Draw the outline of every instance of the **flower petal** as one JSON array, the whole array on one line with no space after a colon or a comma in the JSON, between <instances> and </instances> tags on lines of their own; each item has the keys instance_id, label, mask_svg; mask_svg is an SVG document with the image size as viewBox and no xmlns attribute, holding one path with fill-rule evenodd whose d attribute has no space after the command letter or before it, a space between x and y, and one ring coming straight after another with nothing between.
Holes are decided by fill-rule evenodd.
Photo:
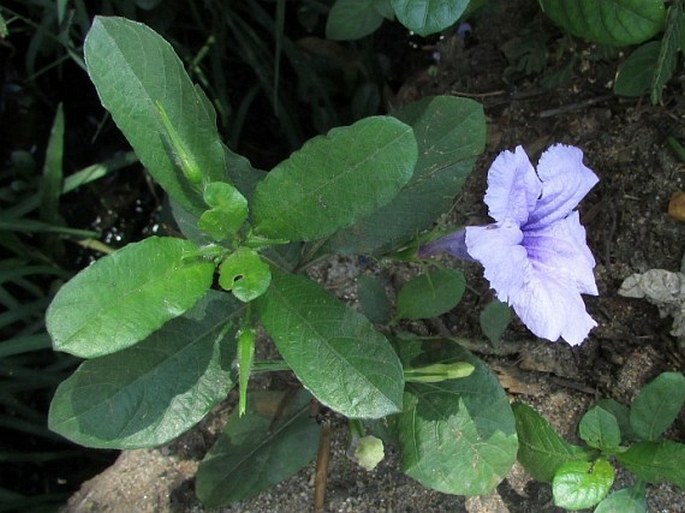
<instances>
[{"instance_id":1,"label":"flower petal","mask_svg":"<svg viewBox=\"0 0 685 513\"><path fill-rule=\"evenodd\" d=\"M579 214L576 210L566 218L555 222L539 230L528 230L526 226L523 231L524 235L523 244L534 268L539 271L553 276L562 275L575 285L572 290L593 295L598 294L593 271L595 261L586 241L586 233L584 228L580 223Z\"/></svg>"},{"instance_id":2,"label":"flower petal","mask_svg":"<svg viewBox=\"0 0 685 513\"><path fill-rule=\"evenodd\" d=\"M483 265L485 277L496 292L499 300L505 302L513 295L517 294L525 284L525 277L530 271L530 265L525 248L521 245L523 235L515 221L508 219L501 223L480 227L466 227L466 244L469 254Z\"/></svg>"},{"instance_id":3,"label":"flower petal","mask_svg":"<svg viewBox=\"0 0 685 513\"><path fill-rule=\"evenodd\" d=\"M418 256L423 258L435 255L441 253L448 253L457 258L464 260L472 260L472 257L468 254L465 241L465 230L463 228L452 233L430 242L420 247L418 251Z\"/></svg>"},{"instance_id":4,"label":"flower petal","mask_svg":"<svg viewBox=\"0 0 685 513\"><path fill-rule=\"evenodd\" d=\"M579 344L585 339L592 328L598 324L587 313L583 300L578 292L574 292L572 283L562 276L555 277L535 269L529 274L527 284L511 297L510 302L515 312L528 328L537 336L553 341L561 337L573 346Z\"/></svg>"},{"instance_id":5,"label":"flower petal","mask_svg":"<svg viewBox=\"0 0 685 513\"><path fill-rule=\"evenodd\" d=\"M539 229L565 217L577 206L580 201L599 180L595 173L583 164L583 152L579 148L559 144L552 146L542 154L537 167L537 173L542 183L542 194L528 220L528 229Z\"/></svg>"},{"instance_id":6,"label":"flower petal","mask_svg":"<svg viewBox=\"0 0 685 513\"><path fill-rule=\"evenodd\" d=\"M499 154L488 171L488 186L485 201L489 208L489 215L498 222L503 221L508 218L514 220L520 225L524 224L529 218L529 214L534 208L542 190L542 186L525 151L521 146L517 146L515 152L504 151Z\"/></svg>"}]
</instances>

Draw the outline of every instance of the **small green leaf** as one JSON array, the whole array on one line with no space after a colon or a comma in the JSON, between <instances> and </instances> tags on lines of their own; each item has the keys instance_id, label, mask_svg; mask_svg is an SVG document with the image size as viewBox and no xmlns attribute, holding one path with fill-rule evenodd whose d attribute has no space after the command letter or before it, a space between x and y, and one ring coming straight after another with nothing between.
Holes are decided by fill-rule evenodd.
<instances>
[{"instance_id":1,"label":"small green leaf","mask_svg":"<svg viewBox=\"0 0 685 513\"><path fill-rule=\"evenodd\" d=\"M59 212L59 203L62 192L63 176L63 164L64 142L65 123L62 103L59 102L51 130L50 136L46 150L44 167L40 185L40 196L41 200L40 209L40 216L43 221L60 224L61 216Z\"/></svg>"},{"instance_id":2,"label":"small green leaf","mask_svg":"<svg viewBox=\"0 0 685 513\"><path fill-rule=\"evenodd\" d=\"M540 481L552 481L556 471L562 464L577 461L588 461L588 455L579 447L571 444L558 435L546 419L529 406L516 402L512 407L516 420L516 427L520 445L518 455L518 459L528 472L536 479Z\"/></svg>"},{"instance_id":3,"label":"small green leaf","mask_svg":"<svg viewBox=\"0 0 685 513\"><path fill-rule=\"evenodd\" d=\"M483 333L493 345L500 341L508 325L510 324L512 317L511 308L506 304L495 299L487 304L481 313L479 317L480 326Z\"/></svg>"},{"instance_id":4,"label":"small green leaf","mask_svg":"<svg viewBox=\"0 0 685 513\"><path fill-rule=\"evenodd\" d=\"M302 276L275 274L268 292L257 303L261 321L273 339L281 355L303 384L321 402L335 411L352 418L378 418L397 412L401 409L404 384L403 371L399 360L388 340L364 317L336 299L314 282Z\"/></svg>"},{"instance_id":5,"label":"small green leaf","mask_svg":"<svg viewBox=\"0 0 685 513\"><path fill-rule=\"evenodd\" d=\"M598 504L593 513L647 513L647 505L644 490L638 490L634 488L628 488L619 490L610 494Z\"/></svg>"},{"instance_id":6,"label":"small green leaf","mask_svg":"<svg viewBox=\"0 0 685 513\"><path fill-rule=\"evenodd\" d=\"M601 458L593 462L572 461L564 463L556 470L552 485L555 505L570 510L578 510L592 507L602 500L608 493L614 481L614 469L607 460Z\"/></svg>"},{"instance_id":7,"label":"small green leaf","mask_svg":"<svg viewBox=\"0 0 685 513\"><path fill-rule=\"evenodd\" d=\"M205 203L212 208L204 212L198 220L198 227L217 241L225 240L236 234L248 216L248 204L246 199L235 187L225 182L212 182L205 186L203 195Z\"/></svg>"},{"instance_id":8,"label":"small green leaf","mask_svg":"<svg viewBox=\"0 0 685 513\"><path fill-rule=\"evenodd\" d=\"M652 483L667 481L674 484L682 489L685 489L685 452L685 444L675 442L668 440L657 442L638 442L631 446L626 452L615 455L619 462L627 469L643 480Z\"/></svg>"},{"instance_id":9,"label":"small green leaf","mask_svg":"<svg viewBox=\"0 0 685 513\"><path fill-rule=\"evenodd\" d=\"M389 321L392 307L383 284L379 278L368 275L362 275L358 280L358 295L361 306L364 313L372 322L379 324L384 324Z\"/></svg>"},{"instance_id":10,"label":"small green leaf","mask_svg":"<svg viewBox=\"0 0 685 513\"><path fill-rule=\"evenodd\" d=\"M626 60L619 69L613 88L614 93L618 95L630 97L637 97L649 91L656 68L656 64L660 51L660 41L653 41L644 44L637 48Z\"/></svg>"},{"instance_id":11,"label":"small green leaf","mask_svg":"<svg viewBox=\"0 0 685 513\"><path fill-rule=\"evenodd\" d=\"M425 36L439 32L449 27L455 23L465 11L469 4L470 0L391 0L391 4L400 23L410 30L422 36Z\"/></svg>"},{"instance_id":12,"label":"small green leaf","mask_svg":"<svg viewBox=\"0 0 685 513\"><path fill-rule=\"evenodd\" d=\"M86 359L117 352L142 340L169 320L182 315L211 287L215 264L196 258L197 246L184 239L151 237L140 242L129 245L99 260L79 273L60 289L46 312L46 324L56 350L64 351Z\"/></svg>"},{"instance_id":13,"label":"small green leaf","mask_svg":"<svg viewBox=\"0 0 685 513\"><path fill-rule=\"evenodd\" d=\"M271 281L271 271L269 265L263 261L256 251L247 247L239 247L222 262L219 267L219 284L224 290L231 291L240 300L244 302L252 301L266 292Z\"/></svg>"},{"instance_id":14,"label":"small green leaf","mask_svg":"<svg viewBox=\"0 0 685 513\"><path fill-rule=\"evenodd\" d=\"M394 118L377 116L363 119L348 127L335 128L326 135L313 138L270 172L255 190L253 206L256 233L273 239L310 240L325 237L367 215L390 201L411 178L417 158L417 147L412 128Z\"/></svg>"},{"instance_id":15,"label":"small green leaf","mask_svg":"<svg viewBox=\"0 0 685 513\"><path fill-rule=\"evenodd\" d=\"M464 495L489 494L506 475L515 461L518 444L512 412L505 394L497 379L483 362L451 341L430 341L418 346L424 351L404 362L407 367L416 368L423 366L427 357L470 363L476 369L467 377L435 383L407 383L403 409L398 422L399 441L402 453L402 468L405 473L427 487L445 493ZM405 345L418 343L404 340L398 343Z\"/></svg>"},{"instance_id":16,"label":"small green leaf","mask_svg":"<svg viewBox=\"0 0 685 513\"><path fill-rule=\"evenodd\" d=\"M336 0L329 12L326 27L326 38L333 40L355 40L366 36L374 32L383 23L383 17L376 7L377 0Z\"/></svg>"},{"instance_id":17,"label":"small green leaf","mask_svg":"<svg viewBox=\"0 0 685 513\"><path fill-rule=\"evenodd\" d=\"M542 9L553 21L572 34L590 41L602 44L620 46L639 44L648 40L663 29L665 18L665 8L663 0L539 0Z\"/></svg>"},{"instance_id":18,"label":"small green leaf","mask_svg":"<svg viewBox=\"0 0 685 513\"><path fill-rule=\"evenodd\" d=\"M77 443L90 447L127 449L162 445L177 437L197 423L219 402L224 399L234 383L231 374L231 366L235 353L235 318L241 314L240 305L227 294L210 290L192 309L166 324L137 345L116 353L82 363L72 376L59 385L51 404L48 422L50 429Z\"/></svg>"},{"instance_id":19,"label":"small green leaf","mask_svg":"<svg viewBox=\"0 0 685 513\"><path fill-rule=\"evenodd\" d=\"M611 450L617 448L621 441L621 435L617 419L609 412L598 406L595 406L586 412L580 422L579 429L580 436L589 446L603 450Z\"/></svg>"},{"instance_id":20,"label":"small green leaf","mask_svg":"<svg viewBox=\"0 0 685 513\"><path fill-rule=\"evenodd\" d=\"M419 319L436 317L449 311L461 301L466 285L464 276L461 271L446 269L433 269L406 283L399 291L397 301L397 317L401 319Z\"/></svg>"},{"instance_id":21,"label":"small green leaf","mask_svg":"<svg viewBox=\"0 0 685 513\"><path fill-rule=\"evenodd\" d=\"M653 441L657 440L676 418L685 403L685 376L678 372L666 372L661 374L642 389L631 406L630 413L630 422L635 434L644 440Z\"/></svg>"},{"instance_id":22,"label":"small green leaf","mask_svg":"<svg viewBox=\"0 0 685 513\"><path fill-rule=\"evenodd\" d=\"M315 418L310 415L311 395L301 390L294 396L288 392L256 391L251 394L248 412L241 418L236 411L230 416L226 428L199 466L196 478L196 493L206 508L212 508L247 499L293 475L313 459L317 451L320 428Z\"/></svg>"},{"instance_id":23,"label":"small green leaf","mask_svg":"<svg viewBox=\"0 0 685 513\"><path fill-rule=\"evenodd\" d=\"M621 435L622 441L633 440L636 438L630 424L629 418L630 412L628 407L612 399L603 399L598 402L597 406L612 414L617 421Z\"/></svg>"},{"instance_id":24,"label":"small green leaf","mask_svg":"<svg viewBox=\"0 0 685 513\"><path fill-rule=\"evenodd\" d=\"M0 38L6 38L9 34L9 32L7 26L6 21L0 12Z\"/></svg>"},{"instance_id":25,"label":"small green leaf","mask_svg":"<svg viewBox=\"0 0 685 513\"><path fill-rule=\"evenodd\" d=\"M239 415L242 416L246 413L247 399L247 390L254 359L255 348L256 330L252 328L246 328L239 331L238 336L237 356L239 376Z\"/></svg>"}]
</instances>

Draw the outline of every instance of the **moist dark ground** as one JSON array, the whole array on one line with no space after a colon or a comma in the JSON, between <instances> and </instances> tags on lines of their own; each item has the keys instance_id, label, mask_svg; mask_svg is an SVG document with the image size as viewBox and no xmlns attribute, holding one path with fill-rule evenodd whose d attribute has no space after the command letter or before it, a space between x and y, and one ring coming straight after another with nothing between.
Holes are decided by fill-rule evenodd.
<instances>
[{"instance_id":1,"label":"moist dark ground","mask_svg":"<svg viewBox=\"0 0 685 513\"><path fill-rule=\"evenodd\" d=\"M413 50L406 62L410 73L387 102L396 106L434 93L469 96L483 103L488 125L487 147L448 220L461 224L483 223L487 215L482 200L487 169L499 151L522 144L534 162L548 145L560 142L583 148L586 163L601 179L579 208L597 264L595 270L600 296L585 298L588 309L599 325L579 348L536 340L519 322L513 322L496 348L481 342L477 314L491 297L478 267L465 267L472 290L454 311L427 325L412 325L417 332L472 337L471 350L490 363L512 398L536 406L569 440L577 440L576 427L581 414L595 401L606 396L628 404L642 386L663 371L683 369L683 349L669 333L671 319L661 319L656 308L647 302L618 296L617 289L628 275L654 268L679 271L685 247L685 225L667 215L668 200L674 192L682 190L685 167L665 141L670 136L685 142L685 76L682 72L668 83L661 105L652 106L647 99L621 99L610 92L617 66L625 54L608 55L595 46L565 37L539 14L536 1L516 1L494 9L472 22L472 34L465 40L451 34L435 44ZM400 473L397 451L389 447L387 458L371 473L358 468L346 455L346 430L342 422L334 424L332 462L329 474L326 512L545 512L562 511L552 505L549 486L531 481L517 465L492 496L477 498L454 497L426 490ZM89 482L71 500L64 511L151 512L203 512L193 493L193 475L198 463L221 428L230 409L230 400L193 431L163 449L124 452L114 466ZM313 465L251 501L221 509L226 512L258 513L311 511L313 502ZM316 275L340 296L354 301L357 276L362 272L355 259L336 259L317 268ZM547 36L547 59L542 71L519 69L510 58L523 31L540 31ZM648 511L668 513L685 512L685 495L674 487L662 485L649 488ZM542 86L543 79L572 60L576 63L568 79L550 90ZM685 423L682 416L669 433L673 440L685 441ZM389 270L401 281L408 269ZM630 477L619 472L618 484L630 484ZM440 62L430 62L435 50L440 51Z\"/></svg>"}]
</instances>

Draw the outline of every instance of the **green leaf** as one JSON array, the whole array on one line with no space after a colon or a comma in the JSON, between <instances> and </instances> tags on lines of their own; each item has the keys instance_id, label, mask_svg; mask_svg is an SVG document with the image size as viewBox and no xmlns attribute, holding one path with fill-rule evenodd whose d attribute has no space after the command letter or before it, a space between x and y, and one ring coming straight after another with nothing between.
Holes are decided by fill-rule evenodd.
<instances>
[{"instance_id":1,"label":"green leaf","mask_svg":"<svg viewBox=\"0 0 685 513\"><path fill-rule=\"evenodd\" d=\"M617 421L620 431L622 440L634 440L636 437L630 425L629 417L630 412L628 407L612 399L603 399L598 402L597 406L612 414Z\"/></svg>"},{"instance_id":2,"label":"green leaf","mask_svg":"<svg viewBox=\"0 0 685 513\"><path fill-rule=\"evenodd\" d=\"M572 461L564 463L556 470L552 485L555 505L570 510L578 510L592 507L603 499L610 490L614 480L614 470L612 466L607 460L601 458L593 462Z\"/></svg>"},{"instance_id":3,"label":"green leaf","mask_svg":"<svg viewBox=\"0 0 685 513\"><path fill-rule=\"evenodd\" d=\"M225 240L236 234L248 216L248 204L246 199L235 187L225 182L213 182L206 185L204 189L204 200L211 208L203 213L198 220L198 227L218 241Z\"/></svg>"},{"instance_id":4,"label":"green leaf","mask_svg":"<svg viewBox=\"0 0 685 513\"><path fill-rule=\"evenodd\" d=\"M586 412L579 424L579 430L580 436L589 446L603 450L611 450L617 448L621 441L621 434L617 420L612 413L598 406L595 406Z\"/></svg>"},{"instance_id":5,"label":"green leaf","mask_svg":"<svg viewBox=\"0 0 685 513\"><path fill-rule=\"evenodd\" d=\"M513 406L513 411L516 418L516 428L519 439L518 459L528 472L536 479L540 481L552 481L556 471L562 464L575 461L587 461L589 458L582 448L571 444L558 435L546 419L529 406L516 402Z\"/></svg>"},{"instance_id":6,"label":"green leaf","mask_svg":"<svg viewBox=\"0 0 685 513\"><path fill-rule=\"evenodd\" d=\"M660 51L655 70L651 84L651 102L655 105L660 101L665 84L669 81L672 76L676 66L679 47L683 37L685 37L685 22L683 5L682 1L677 1L672 3L667 12L666 27L660 45Z\"/></svg>"},{"instance_id":7,"label":"green leaf","mask_svg":"<svg viewBox=\"0 0 685 513\"><path fill-rule=\"evenodd\" d=\"M62 224L59 209L59 201L62 193L63 173L64 133L65 129L63 107L59 102L51 130L50 137L46 151L44 168L40 186L41 201L40 204L40 214L41 220L55 224Z\"/></svg>"},{"instance_id":8,"label":"green leaf","mask_svg":"<svg viewBox=\"0 0 685 513\"><path fill-rule=\"evenodd\" d=\"M422 36L425 36L439 32L449 27L455 23L465 11L471 0L390 0L398 21L410 30Z\"/></svg>"},{"instance_id":9,"label":"green leaf","mask_svg":"<svg viewBox=\"0 0 685 513\"><path fill-rule=\"evenodd\" d=\"M511 308L506 304L495 299L487 304L480 314L479 319L481 329L484 335L488 338L490 342L494 344L500 341L507 327L511 321L512 317Z\"/></svg>"},{"instance_id":10,"label":"green leaf","mask_svg":"<svg viewBox=\"0 0 685 513\"><path fill-rule=\"evenodd\" d=\"M637 48L626 60L619 69L614 85L613 90L615 94L630 97L637 97L649 91L656 68L656 64L660 51L661 42L653 41L644 44Z\"/></svg>"},{"instance_id":11,"label":"green leaf","mask_svg":"<svg viewBox=\"0 0 685 513\"><path fill-rule=\"evenodd\" d=\"M254 391L251 395L247 414L240 418L237 411L232 413L224 431L200 464L196 478L196 493L206 508L212 508L247 499L293 475L313 459L317 451L320 428L310 411L311 396L302 390L294 396L289 392L273 391Z\"/></svg>"},{"instance_id":12,"label":"green leaf","mask_svg":"<svg viewBox=\"0 0 685 513\"><path fill-rule=\"evenodd\" d=\"M256 330L251 328L240 329L238 333L237 358L239 377L239 415L241 416L245 414L247 410L247 391L254 360L256 334Z\"/></svg>"},{"instance_id":13,"label":"green leaf","mask_svg":"<svg viewBox=\"0 0 685 513\"><path fill-rule=\"evenodd\" d=\"M633 445L625 452L616 455L619 462L627 469L643 480L652 483L667 481L672 483L681 488L685 488L685 451L685 444L675 442L668 440L657 442L638 442Z\"/></svg>"},{"instance_id":14,"label":"green leaf","mask_svg":"<svg viewBox=\"0 0 685 513\"><path fill-rule=\"evenodd\" d=\"M326 38L333 40L353 40L362 38L374 32L383 23L383 17L376 7L377 0L336 0L329 13L326 25Z\"/></svg>"},{"instance_id":15,"label":"green leaf","mask_svg":"<svg viewBox=\"0 0 685 513\"><path fill-rule=\"evenodd\" d=\"M685 376L678 372L666 372L661 374L641 390L631 406L630 413L630 423L636 435L644 440L653 441L657 440L676 418L685 403Z\"/></svg>"},{"instance_id":16,"label":"green leaf","mask_svg":"<svg viewBox=\"0 0 685 513\"><path fill-rule=\"evenodd\" d=\"M397 412L401 409L404 383L402 367L392 347L385 337L376 331L367 319L335 298L314 282L302 276L274 274L271 287L257 303L261 321L274 340L281 355L307 389L323 404L344 415L353 418L378 418Z\"/></svg>"},{"instance_id":17,"label":"green leaf","mask_svg":"<svg viewBox=\"0 0 685 513\"><path fill-rule=\"evenodd\" d=\"M252 205L255 222L255 232L266 237L293 240L310 240L325 237L367 215L390 201L412 176L417 157L417 146L411 128L394 118L378 116L363 119L348 127L335 128L325 136L318 136L308 141L303 147L273 169L257 187Z\"/></svg>"},{"instance_id":18,"label":"green leaf","mask_svg":"<svg viewBox=\"0 0 685 513\"><path fill-rule=\"evenodd\" d=\"M505 394L497 379L483 362L450 341L427 341L423 346L427 353L404 363L412 368L426 364L426 357L468 362L476 368L469 377L435 383L407 383L403 410L399 417L398 427L403 471L426 487L445 493L464 495L488 494L508 473L515 460L518 445L512 412ZM413 343L402 340L399 344ZM432 346L442 342L439 347Z\"/></svg>"},{"instance_id":19,"label":"green leaf","mask_svg":"<svg viewBox=\"0 0 685 513\"><path fill-rule=\"evenodd\" d=\"M461 271L449 269L433 269L415 278L406 283L399 291L397 301L397 317L401 319L419 319L436 317L449 311L459 303L463 295L466 284L464 276Z\"/></svg>"},{"instance_id":20,"label":"green leaf","mask_svg":"<svg viewBox=\"0 0 685 513\"><path fill-rule=\"evenodd\" d=\"M358 295L362 310L367 317L376 324L386 324L390 319L391 311L392 307L383 284L379 278L368 275L362 275L358 280Z\"/></svg>"},{"instance_id":21,"label":"green leaf","mask_svg":"<svg viewBox=\"0 0 685 513\"><path fill-rule=\"evenodd\" d=\"M6 21L0 12L0 38L6 38L9 34L9 32L7 26Z\"/></svg>"},{"instance_id":22,"label":"green leaf","mask_svg":"<svg viewBox=\"0 0 685 513\"><path fill-rule=\"evenodd\" d=\"M593 513L647 513L647 505L644 491L639 491L633 488L627 488L612 493L599 503Z\"/></svg>"},{"instance_id":23,"label":"green leaf","mask_svg":"<svg viewBox=\"0 0 685 513\"><path fill-rule=\"evenodd\" d=\"M169 43L145 25L121 18L97 16L86 38L84 50L87 69L103 104L131 144L141 161L169 195L186 209L198 214L204 210L200 191L189 184L180 161L185 157L190 158L208 181L227 181L227 154L217 132L214 113L194 87L181 62ZM158 107L162 108L183 147L182 151L175 148L172 139L166 128Z\"/></svg>"},{"instance_id":24,"label":"green leaf","mask_svg":"<svg viewBox=\"0 0 685 513\"><path fill-rule=\"evenodd\" d=\"M450 96L438 96L423 99L392 113L400 120L412 126L419 146L419 156L412 179L391 202L349 228L336 233L328 242L327 251L340 254L384 254L398 247L432 225L438 216L449 210L485 145L485 121L482 105L472 100Z\"/></svg>"},{"instance_id":25,"label":"green leaf","mask_svg":"<svg viewBox=\"0 0 685 513\"><path fill-rule=\"evenodd\" d=\"M244 302L252 301L266 292L271 281L271 271L269 265L263 261L255 250L245 247L240 247L222 262L219 267L219 285L225 290L232 291L236 298Z\"/></svg>"},{"instance_id":26,"label":"green leaf","mask_svg":"<svg viewBox=\"0 0 685 513\"><path fill-rule=\"evenodd\" d=\"M119 351L142 340L169 320L182 315L210 288L215 264L193 257L198 247L185 239L151 237L140 242L129 245L99 260L79 273L60 289L46 312L46 324L56 350L63 351L85 358L91 358Z\"/></svg>"},{"instance_id":27,"label":"green leaf","mask_svg":"<svg viewBox=\"0 0 685 513\"><path fill-rule=\"evenodd\" d=\"M240 313L240 305L224 293L211 291L184 315L172 320L139 344L119 352L82 363L75 373L58 387L50 407L49 420L50 429L79 444L91 447L126 449L157 446L168 442L189 429L203 418L232 388L231 366L235 353L235 325L232 320Z\"/></svg>"},{"instance_id":28,"label":"green leaf","mask_svg":"<svg viewBox=\"0 0 685 513\"><path fill-rule=\"evenodd\" d=\"M542 9L553 21L572 34L597 43L618 46L624 46L638 44L648 40L663 29L665 18L665 9L663 0L539 0Z\"/></svg>"}]
</instances>

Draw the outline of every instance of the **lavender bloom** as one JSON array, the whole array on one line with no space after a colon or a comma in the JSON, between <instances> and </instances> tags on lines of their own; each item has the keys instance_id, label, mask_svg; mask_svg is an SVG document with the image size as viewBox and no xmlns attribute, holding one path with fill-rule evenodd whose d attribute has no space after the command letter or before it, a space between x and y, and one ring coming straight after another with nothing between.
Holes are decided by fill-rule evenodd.
<instances>
[{"instance_id":1,"label":"lavender bloom","mask_svg":"<svg viewBox=\"0 0 685 513\"><path fill-rule=\"evenodd\" d=\"M560 337L573 345L581 343L597 323L588 315L580 293L598 295L593 272L595 261L586 243L586 234L575 209L579 202L598 181L597 176L582 163L583 153L579 148L557 144L542 153L536 172L522 147L518 146L514 152L504 151L495 160L488 173L488 187L485 199L490 215L496 222L486 226L468 227L430 243L419 250L422 257L445 251L463 259L467 255L484 265L484 274L497 294L498 299L511 305L519 317L535 335L554 341Z\"/></svg>"}]
</instances>

